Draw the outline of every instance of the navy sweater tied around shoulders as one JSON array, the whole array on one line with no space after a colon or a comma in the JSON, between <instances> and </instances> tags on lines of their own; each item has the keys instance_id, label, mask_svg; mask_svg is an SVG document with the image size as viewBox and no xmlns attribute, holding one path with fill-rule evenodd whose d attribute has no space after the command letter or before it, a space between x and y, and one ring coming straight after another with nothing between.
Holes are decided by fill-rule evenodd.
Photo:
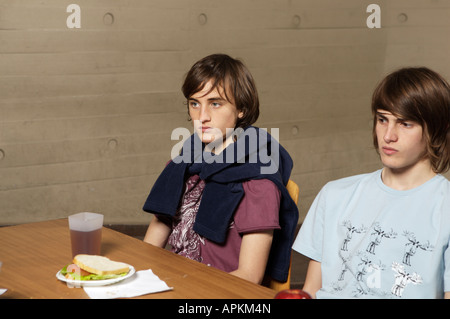
<instances>
[{"instance_id":1,"label":"navy sweater tied around shoulders","mask_svg":"<svg viewBox=\"0 0 450 319\"><path fill-rule=\"evenodd\" d=\"M242 182L257 179L267 179L273 182L279 189L281 194L279 220L281 229L275 230L273 240L266 271L272 278L283 282L287 280L291 254L291 247L299 215L297 206L290 196L286 188L293 165L292 159L286 150L268 133L264 130L251 126L244 129L235 142L230 144L222 153L215 155L206 152L198 136L194 134L184 143L180 155L170 161L156 181L144 205L143 210L150 213L172 217L177 213L183 192L185 180L192 175L197 174L206 182L194 226L194 231L212 241L222 244L226 238L228 228L234 213L244 195Z\"/></svg>"}]
</instances>

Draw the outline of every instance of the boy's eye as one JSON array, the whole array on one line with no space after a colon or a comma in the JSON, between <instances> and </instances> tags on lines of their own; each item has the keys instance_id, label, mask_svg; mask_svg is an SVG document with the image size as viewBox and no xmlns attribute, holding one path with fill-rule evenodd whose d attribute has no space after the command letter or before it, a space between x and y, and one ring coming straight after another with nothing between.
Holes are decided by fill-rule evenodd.
<instances>
[{"instance_id":1,"label":"boy's eye","mask_svg":"<svg viewBox=\"0 0 450 319\"><path fill-rule=\"evenodd\" d=\"M212 106L216 108L216 107L220 107L221 105L221 104L217 102L213 102L212 105Z\"/></svg>"},{"instance_id":2,"label":"boy's eye","mask_svg":"<svg viewBox=\"0 0 450 319\"><path fill-rule=\"evenodd\" d=\"M407 127L412 127L412 123L406 122L402 122L402 124L401 122L402 126Z\"/></svg>"},{"instance_id":3,"label":"boy's eye","mask_svg":"<svg viewBox=\"0 0 450 319\"><path fill-rule=\"evenodd\" d=\"M199 103L194 101L190 101L189 104L189 106L193 108L197 108L199 105Z\"/></svg>"}]
</instances>

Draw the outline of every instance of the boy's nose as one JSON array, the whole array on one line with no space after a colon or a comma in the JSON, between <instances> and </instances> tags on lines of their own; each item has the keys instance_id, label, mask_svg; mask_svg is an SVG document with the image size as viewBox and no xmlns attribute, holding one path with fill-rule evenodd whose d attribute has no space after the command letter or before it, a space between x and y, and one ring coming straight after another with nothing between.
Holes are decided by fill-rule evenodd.
<instances>
[{"instance_id":1,"label":"boy's nose","mask_svg":"<svg viewBox=\"0 0 450 319\"><path fill-rule=\"evenodd\" d=\"M394 126L388 126L384 135L384 141L387 143L394 142L398 140L398 136L396 127Z\"/></svg>"},{"instance_id":2,"label":"boy's nose","mask_svg":"<svg viewBox=\"0 0 450 319\"><path fill-rule=\"evenodd\" d=\"M202 107L200 110L199 119L202 123L205 122L209 121L210 120L210 116L209 111L206 107Z\"/></svg>"}]
</instances>

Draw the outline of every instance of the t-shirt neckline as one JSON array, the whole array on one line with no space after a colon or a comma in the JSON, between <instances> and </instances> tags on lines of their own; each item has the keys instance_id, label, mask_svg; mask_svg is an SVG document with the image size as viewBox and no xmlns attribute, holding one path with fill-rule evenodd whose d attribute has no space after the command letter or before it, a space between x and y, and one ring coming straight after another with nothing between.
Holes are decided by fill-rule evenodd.
<instances>
[{"instance_id":1,"label":"t-shirt neckline","mask_svg":"<svg viewBox=\"0 0 450 319\"><path fill-rule=\"evenodd\" d=\"M434 181L434 180L439 178L440 174L437 174L432 178L420 185L411 189L405 190L397 190L388 186L383 182L381 174L383 169L379 169L376 173L376 179L377 183L381 189L389 193L396 195L403 196L407 196L418 191Z\"/></svg>"}]
</instances>

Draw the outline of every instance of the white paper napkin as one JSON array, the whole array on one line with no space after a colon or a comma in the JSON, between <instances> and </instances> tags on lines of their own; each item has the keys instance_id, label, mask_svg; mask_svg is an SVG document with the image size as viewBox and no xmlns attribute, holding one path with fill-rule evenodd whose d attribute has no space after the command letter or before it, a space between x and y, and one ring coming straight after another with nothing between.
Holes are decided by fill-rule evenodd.
<instances>
[{"instance_id":1,"label":"white paper napkin","mask_svg":"<svg viewBox=\"0 0 450 319\"><path fill-rule=\"evenodd\" d=\"M112 285L96 287L84 287L85 292L93 299L128 298L153 293L171 290L172 288L167 286L167 284L154 274L151 269L146 270L137 271L133 276L118 283Z\"/></svg>"}]
</instances>

